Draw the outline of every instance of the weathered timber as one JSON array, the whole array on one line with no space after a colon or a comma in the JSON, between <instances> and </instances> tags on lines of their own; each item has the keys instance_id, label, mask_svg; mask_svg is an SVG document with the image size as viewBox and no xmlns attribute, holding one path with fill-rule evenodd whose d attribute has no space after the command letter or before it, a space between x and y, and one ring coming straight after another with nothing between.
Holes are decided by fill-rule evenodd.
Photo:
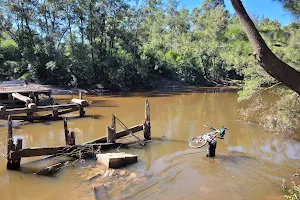
<instances>
[{"instance_id":1,"label":"weathered timber","mask_svg":"<svg viewBox=\"0 0 300 200\"><path fill-rule=\"evenodd\" d=\"M84 117L85 113L83 106L81 105L79 108L79 115L80 117Z\"/></svg>"},{"instance_id":2,"label":"weathered timber","mask_svg":"<svg viewBox=\"0 0 300 200\"><path fill-rule=\"evenodd\" d=\"M116 133L116 139L118 139L122 137L126 136L132 133L138 132L143 130L143 125L141 124L137 125L127 128L129 129L127 130L123 130ZM105 136L85 143L84 144L101 143L105 143L107 141L107 137Z\"/></svg>"},{"instance_id":3,"label":"weathered timber","mask_svg":"<svg viewBox=\"0 0 300 200\"><path fill-rule=\"evenodd\" d=\"M6 110L6 106L0 106L0 113L3 112L7 111Z\"/></svg>"},{"instance_id":4,"label":"weathered timber","mask_svg":"<svg viewBox=\"0 0 300 200\"><path fill-rule=\"evenodd\" d=\"M112 123L111 127L107 126L107 132L106 130L107 136L107 142L110 143L115 143L116 137L116 117L113 113L112 118Z\"/></svg>"},{"instance_id":5,"label":"weathered timber","mask_svg":"<svg viewBox=\"0 0 300 200\"><path fill-rule=\"evenodd\" d=\"M122 153L110 153L98 154L96 155L97 159L97 161L108 168L118 168L126 166L137 162L137 155L129 154L121 152Z\"/></svg>"},{"instance_id":6,"label":"weathered timber","mask_svg":"<svg viewBox=\"0 0 300 200\"><path fill-rule=\"evenodd\" d=\"M215 157L216 148L217 144L217 140L215 138L211 140L208 140L207 147L206 157Z\"/></svg>"},{"instance_id":7,"label":"weathered timber","mask_svg":"<svg viewBox=\"0 0 300 200\"><path fill-rule=\"evenodd\" d=\"M37 156L52 155L56 154L67 153L68 148L64 146L65 147L60 146L62 147L54 147L36 148L29 148L18 150L12 151L11 154L11 158L13 159L21 157L28 157Z\"/></svg>"},{"instance_id":8,"label":"weathered timber","mask_svg":"<svg viewBox=\"0 0 300 200\"><path fill-rule=\"evenodd\" d=\"M23 84L19 83L13 84L5 84L5 82L1 84L0 83L0 88L1 86L2 90L0 90L0 94L4 94L19 93L26 93L30 94L32 92L36 93L40 93L51 94L51 89L46 87L42 85L36 84L31 84L31 83L27 85L25 83Z\"/></svg>"},{"instance_id":9,"label":"weathered timber","mask_svg":"<svg viewBox=\"0 0 300 200\"><path fill-rule=\"evenodd\" d=\"M148 98L145 103L145 120L143 124L143 126L144 136L145 140L151 140L151 132L150 117L150 104Z\"/></svg>"},{"instance_id":10,"label":"weathered timber","mask_svg":"<svg viewBox=\"0 0 300 200\"><path fill-rule=\"evenodd\" d=\"M104 184L100 184L102 185L96 185L98 186L93 185L93 189L95 198L95 200L108 200L109 198L107 191Z\"/></svg>"},{"instance_id":11,"label":"weathered timber","mask_svg":"<svg viewBox=\"0 0 300 200\"><path fill-rule=\"evenodd\" d=\"M46 176L52 175L65 165L68 161L63 161L65 162L60 162L52 164L53 165L47 166L47 167L40 170L35 173L35 174L40 175L45 175L43 176L47 175Z\"/></svg>"},{"instance_id":12,"label":"weathered timber","mask_svg":"<svg viewBox=\"0 0 300 200\"><path fill-rule=\"evenodd\" d=\"M101 143L99 144L92 144L74 145L69 147L63 146L54 147L36 148L28 148L19 150L11 151L10 156L11 159L16 159L22 157L45 156L48 155L66 155L71 152L73 152L77 149L79 149L83 150L88 147L93 149L102 150L106 150L119 147L120 146L124 144L120 143ZM69 155L72 156L76 156L74 155Z\"/></svg>"},{"instance_id":13,"label":"weathered timber","mask_svg":"<svg viewBox=\"0 0 300 200\"><path fill-rule=\"evenodd\" d=\"M12 130L12 120L11 116L8 116L8 129L7 144L7 153L9 158L9 154L12 150L16 149L14 147L13 141Z\"/></svg>"},{"instance_id":14,"label":"weathered timber","mask_svg":"<svg viewBox=\"0 0 300 200\"><path fill-rule=\"evenodd\" d=\"M21 157L17 155L16 157L13 157L12 154L13 151L22 149L22 140L20 139L17 140L17 145L15 145L13 141L12 124L12 120L11 116L8 116L8 128L7 145L7 169L14 170L19 168L20 167Z\"/></svg>"},{"instance_id":15,"label":"weathered timber","mask_svg":"<svg viewBox=\"0 0 300 200\"><path fill-rule=\"evenodd\" d=\"M75 135L74 131L69 131L67 135L66 133L66 144L67 146L71 146L75 145Z\"/></svg>"},{"instance_id":16,"label":"weathered timber","mask_svg":"<svg viewBox=\"0 0 300 200\"><path fill-rule=\"evenodd\" d=\"M37 107L38 106L34 103L29 103L27 107L32 110L35 110Z\"/></svg>"},{"instance_id":17,"label":"weathered timber","mask_svg":"<svg viewBox=\"0 0 300 200\"><path fill-rule=\"evenodd\" d=\"M26 107L29 103L31 103L34 101L29 97L27 97L18 93L12 93L13 98L15 98L26 103Z\"/></svg>"},{"instance_id":18,"label":"weathered timber","mask_svg":"<svg viewBox=\"0 0 300 200\"><path fill-rule=\"evenodd\" d=\"M54 107L53 108L52 113L52 117L54 121L58 120L59 116L58 115L58 108Z\"/></svg>"},{"instance_id":19,"label":"weathered timber","mask_svg":"<svg viewBox=\"0 0 300 200\"><path fill-rule=\"evenodd\" d=\"M33 114L34 113L30 112L28 113L27 114L27 121L32 122L33 122Z\"/></svg>"},{"instance_id":20,"label":"weathered timber","mask_svg":"<svg viewBox=\"0 0 300 200\"><path fill-rule=\"evenodd\" d=\"M55 105L41 106L37 106L36 110L33 112L35 112L52 111L54 107L55 108L62 109L66 109L78 107L80 106L77 104L61 104L59 105ZM5 110L4 115L17 114L28 113L32 112L32 110L28 108L15 108L11 109L6 109L6 112Z\"/></svg>"},{"instance_id":21,"label":"weathered timber","mask_svg":"<svg viewBox=\"0 0 300 200\"><path fill-rule=\"evenodd\" d=\"M89 105L88 101L81 99L71 99L71 102L82 106L87 107Z\"/></svg>"},{"instance_id":22,"label":"weathered timber","mask_svg":"<svg viewBox=\"0 0 300 200\"><path fill-rule=\"evenodd\" d=\"M61 115L68 113L79 110L79 107L75 107L61 111L57 111L59 112L56 114ZM53 114L48 114L41 117L52 118L53 116Z\"/></svg>"}]
</instances>

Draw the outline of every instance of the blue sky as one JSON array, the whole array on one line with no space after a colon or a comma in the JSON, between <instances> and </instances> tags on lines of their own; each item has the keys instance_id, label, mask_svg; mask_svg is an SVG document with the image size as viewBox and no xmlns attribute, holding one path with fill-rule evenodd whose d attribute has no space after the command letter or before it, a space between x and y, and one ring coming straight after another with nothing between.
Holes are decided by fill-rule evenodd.
<instances>
[{"instance_id":1,"label":"blue sky","mask_svg":"<svg viewBox=\"0 0 300 200\"><path fill-rule=\"evenodd\" d=\"M274 20L278 20L282 25L286 25L293 21L294 20L292 16L290 15L288 11L284 10L282 6L279 2L271 0L242 0L243 4L249 15L260 17L264 16L265 18L269 18ZM200 6L203 0L180 0L181 5L190 10L191 9ZM233 15L234 11L234 10L230 2L230 0L225 0L226 7Z\"/></svg>"}]
</instances>

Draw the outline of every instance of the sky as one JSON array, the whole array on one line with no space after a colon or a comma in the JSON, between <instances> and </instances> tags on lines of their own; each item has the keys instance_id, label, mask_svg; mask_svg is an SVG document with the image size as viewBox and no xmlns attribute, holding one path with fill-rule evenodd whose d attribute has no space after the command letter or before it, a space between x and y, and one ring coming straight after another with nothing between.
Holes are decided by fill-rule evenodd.
<instances>
[{"instance_id":1,"label":"sky","mask_svg":"<svg viewBox=\"0 0 300 200\"><path fill-rule=\"evenodd\" d=\"M282 4L276 1L272 0L242 0L242 2L245 8L249 15L257 17L262 17L269 18L273 20L278 20L282 25L286 25L294 21L293 17L288 11L284 10ZM184 6L187 9L192 10L192 8L199 7L203 1L204 0L180 0L180 4ZM230 12L232 15L234 12L234 10L230 2L230 0L225 0L225 5L226 7Z\"/></svg>"}]
</instances>

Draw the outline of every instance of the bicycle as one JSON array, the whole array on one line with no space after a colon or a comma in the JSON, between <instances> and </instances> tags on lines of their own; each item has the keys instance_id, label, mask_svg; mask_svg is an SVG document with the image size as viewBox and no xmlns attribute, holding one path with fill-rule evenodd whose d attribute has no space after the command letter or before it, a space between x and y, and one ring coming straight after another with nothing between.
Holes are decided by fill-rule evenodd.
<instances>
[{"instance_id":1,"label":"bicycle","mask_svg":"<svg viewBox=\"0 0 300 200\"><path fill-rule=\"evenodd\" d=\"M200 148L204 146L210 140L212 140L216 138L218 134L220 134L220 138L223 138L225 134L225 130L227 130L227 128L222 126L222 130L221 128L220 130L213 127L212 126L204 125L205 126L215 131L204 134L200 135L202 136L197 136L191 139L190 138L189 145L192 148Z\"/></svg>"}]
</instances>

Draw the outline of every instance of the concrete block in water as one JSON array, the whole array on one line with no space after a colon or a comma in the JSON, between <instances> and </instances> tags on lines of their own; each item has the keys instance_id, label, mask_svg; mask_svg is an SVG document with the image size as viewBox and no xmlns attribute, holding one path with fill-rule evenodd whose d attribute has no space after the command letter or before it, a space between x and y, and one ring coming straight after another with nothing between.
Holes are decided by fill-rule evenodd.
<instances>
[{"instance_id":1,"label":"concrete block in water","mask_svg":"<svg viewBox=\"0 0 300 200\"><path fill-rule=\"evenodd\" d=\"M122 153L110 153L98 154L96 155L97 159L98 162L104 165L108 168L118 168L126 166L137 162L137 155L129 154L121 152Z\"/></svg>"}]
</instances>

